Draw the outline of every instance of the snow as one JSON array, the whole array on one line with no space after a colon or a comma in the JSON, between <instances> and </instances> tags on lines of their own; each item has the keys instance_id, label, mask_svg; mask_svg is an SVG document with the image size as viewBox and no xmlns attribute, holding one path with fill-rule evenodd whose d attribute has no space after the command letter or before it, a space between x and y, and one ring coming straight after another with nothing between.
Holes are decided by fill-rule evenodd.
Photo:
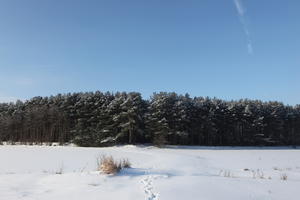
<instances>
[{"instance_id":1,"label":"snow","mask_svg":"<svg viewBox=\"0 0 300 200\"><path fill-rule=\"evenodd\" d=\"M93 200L113 200L118 199L127 200L177 200L186 199L191 200L195 199L216 200L222 199L235 200L265 199L280 200L285 199L298 200L300 195L300 150L290 148L246 148L238 147L234 148L208 147L187 147L169 146L165 148L159 148L148 146L124 146L101 148L86 148L67 146L43 146L1 145L0 150L0 200L15 200L19 199L30 200L63 200L67 199L78 200L88 199ZM117 159L128 158L132 164L132 168L125 169L116 175L102 175L97 170L97 158L101 155L111 155ZM287 175L287 180L282 180L283 175Z\"/></svg>"}]
</instances>

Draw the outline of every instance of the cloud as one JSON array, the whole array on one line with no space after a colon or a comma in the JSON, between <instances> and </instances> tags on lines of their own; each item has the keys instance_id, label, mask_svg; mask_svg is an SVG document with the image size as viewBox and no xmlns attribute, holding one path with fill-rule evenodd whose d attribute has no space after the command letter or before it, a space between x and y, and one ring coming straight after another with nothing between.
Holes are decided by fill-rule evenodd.
<instances>
[{"instance_id":1,"label":"cloud","mask_svg":"<svg viewBox=\"0 0 300 200\"><path fill-rule=\"evenodd\" d=\"M245 12L244 9L243 5L242 4L241 0L234 0L235 5L238 12L240 16L243 16Z\"/></svg>"},{"instance_id":2,"label":"cloud","mask_svg":"<svg viewBox=\"0 0 300 200\"><path fill-rule=\"evenodd\" d=\"M233 0L238 14L239 16L240 21L242 25L244 33L245 33L247 40L247 49L249 54L251 54L253 53L253 49L251 37L248 27L245 20L245 16L246 10L242 3L242 0Z\"/></svg>"},{"instance_id":3,"label":"cloud","mask_svg":"<svg viewBox=\"0 0 300 200\"><path fill-rule=\"evenodd\" d=\"M247 47L249 55L250 54L254 53L253 52L253 49L252 44L248 42Z\"/></svg>"}]
</instances>

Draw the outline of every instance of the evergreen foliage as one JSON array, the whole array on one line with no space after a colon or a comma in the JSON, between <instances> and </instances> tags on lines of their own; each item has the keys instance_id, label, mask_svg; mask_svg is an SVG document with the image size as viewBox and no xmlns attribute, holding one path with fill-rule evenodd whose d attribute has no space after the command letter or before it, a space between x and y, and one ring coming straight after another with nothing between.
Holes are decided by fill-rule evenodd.
<instances>
[{"instance_id":1,"label":"evergreen foliage","mask_svg":"<svg viewBox=\"0 0 300 200\"><path fill-rule=\"evenodd\" d=\"M166 92L156 93L148 100L144 100L139 93L134 92L126 93L103 93L98 91L93 92L66 94L47 97L35 97L25 102L5 103L0 103L0 143L5 141L12 143L18 142L25 143L30 143L58 142L62 144L68 142L73 142L81 146L105 146L119 144L152 143L158 145L170 144L185 145L300 145L300 105L294 106L285 105L279 102L266 102L244 99L236 101L226 101L215 98L191 97L187 94L181 95Z\"/></svg>"}]
</instances>

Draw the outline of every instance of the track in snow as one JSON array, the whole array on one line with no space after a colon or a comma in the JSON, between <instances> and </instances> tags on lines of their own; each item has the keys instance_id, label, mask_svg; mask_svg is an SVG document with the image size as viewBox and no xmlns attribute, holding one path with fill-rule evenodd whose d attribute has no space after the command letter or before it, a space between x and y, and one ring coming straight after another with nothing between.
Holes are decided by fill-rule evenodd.
<instances>
[{"instance_id":1,"label":"track in snow","mask_svg":"<svg viewBox=\"0 0 300 200\"><path fill-rule=\"evenodd\" d=\"M146 196L145 200L159 200L158 198L158 194L154 192L153 187L153 180L154 180L153 176L149 175L145 177L145 178L141 180L141 182L143 185L143 189Z\"/></svg>"}]
</instances>

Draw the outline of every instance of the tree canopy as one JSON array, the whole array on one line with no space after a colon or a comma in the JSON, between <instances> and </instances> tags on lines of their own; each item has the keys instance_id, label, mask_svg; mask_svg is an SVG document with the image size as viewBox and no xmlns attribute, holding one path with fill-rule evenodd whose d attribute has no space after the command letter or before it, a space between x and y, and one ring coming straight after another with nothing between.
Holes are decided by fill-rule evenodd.
<instances>
[{"instance_id":1,"label":"tree canopy","mask_svg":"<svg viewBox=\"0 0 300 200\"><path fill-rule=\"evenodd\" d=\"M280 102L273 101L267 102L256 100L243 99L235 101L225 101L217 98L199 97L191 98L188 94L184 95L162 92L153 94L150 99L144 100L139 92L105 93L95 92L60 94L48 97L35 97L24 102L20 101L13 103L0 103L0 141L30 143L58 142L60 143L73 142L81 146L104 146L118 144L153 143L159 145L167 144L186 145L300 145L300 105L294 106L285 105Z\"/></svg>"}]
</instances>

